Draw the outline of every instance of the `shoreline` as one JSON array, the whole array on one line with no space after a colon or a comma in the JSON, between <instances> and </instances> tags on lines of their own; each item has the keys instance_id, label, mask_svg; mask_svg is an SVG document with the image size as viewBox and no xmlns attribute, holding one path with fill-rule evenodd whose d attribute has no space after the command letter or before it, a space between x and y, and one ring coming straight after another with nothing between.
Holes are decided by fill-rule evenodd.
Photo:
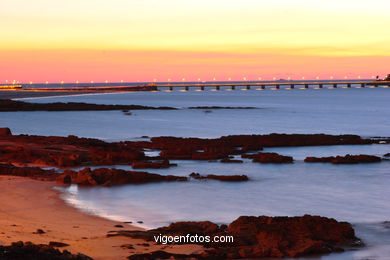
<instances>
[{"instance_id":1,"label":"shoreline","mask_svg":"<svg viewBox=\"0 0 390 260\"><path fill-rule=\"evenodd\" d=\"M110 237L106 236L109 231L130 230L144 230L138 227L107 219L97 216L88 214L66 203L61 197L61 191L54 189L55 183L53 182L35 180L23 177L7 176L0 176L0 188L2 197L7 199L0 200L0 223L2 230L0 233L0 245L7 245L17 241L30 241L37 244L47 244L51 241L60 242L69 244L69 246L58 249L62 250L66 249L73 253L81 253L98 260L124 259L132 254L146 253L162 249L176 253L191 253L203 249L196 245L172 246L168 247L160 245L151 244L148 246L140 245L146 242L144 240L118 236ZM129 244L133 245L135 249L127 249L120 246ZM39 228L47 233L41 234L34 234ZM113 226L122 224L125 228L118 228Z\"/></svg>"}]
</instances>

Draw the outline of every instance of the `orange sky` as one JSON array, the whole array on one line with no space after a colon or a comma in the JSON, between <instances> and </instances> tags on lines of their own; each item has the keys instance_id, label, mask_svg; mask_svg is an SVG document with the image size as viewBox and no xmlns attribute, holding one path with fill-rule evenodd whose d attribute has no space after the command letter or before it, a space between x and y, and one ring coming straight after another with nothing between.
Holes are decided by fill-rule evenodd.
<instances>
[{"instance_id":1,"label":"orange sky","mask_svg":"<svg viewBox=\"0 0 390 260\"><path fill-rule=\"evenodd\" d=\"M339 1L281 0L275 1L253 0L196 0L145 0L141 1L127 0L96 1L88 0L71 0L63 1L37 0L33 1L17 0L0 0L0 81L45 82L64 82L117 81L165 81L169 78L173 81L202 79L207 80L246 79L299 78L331 77L367 78L378 74L382 76L390 72L390 36L387 32L390 25L388 14L390 3L384 0L358 1Z\"/></svg>"}]
</instances>

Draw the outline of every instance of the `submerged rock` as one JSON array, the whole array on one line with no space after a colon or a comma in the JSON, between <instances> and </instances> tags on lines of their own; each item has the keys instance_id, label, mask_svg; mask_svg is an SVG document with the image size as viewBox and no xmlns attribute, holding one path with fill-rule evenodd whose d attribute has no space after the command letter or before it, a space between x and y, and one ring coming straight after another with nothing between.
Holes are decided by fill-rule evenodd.
<instances>
[{"instance_id":1,"label":"submerged rock","mask_svg":"<svg viewBox=\"0 0 390 260\"><path fill-rule=\"evenodd\" d=\"M250 179L245 175L216 175L210 174L205 176L201 175L198 173L192 173L189 175L191 178L198 179L211 179L215 180L232 182L243 181L247 181Z\"/></svg>"},{"instance_id":2,"label":"submerged rock","mask_svg":"<svg viewBox=\"0 0 390 260\"><path fill-rule=\"evenodd\" d=\"M292 163L293 161L293 157L280 155L276 153L259 153L257 154L251 156L251 157L253 160L253 162L266 163Z\"/></svg>"},{"instance_id":3,"label":"submerged rock","mask_svg":"<svg viewBox=\"0 0 390 260\"><path fill-rule=\"evenodd\" d=\"M382 159L380 157L371 155L351 155L347 154L346 156L341 156L321 157L306 157L304 161L309 163L322 162L322 163L327 162L335 164L352 164L365 163L369 163L380 162Z\"/></svg>"},{"instance_id":4,"label":"submerged rock","mask_svg":"<svg viewBox=\"0 0 390 260\"><path fill-rule=\"evenodd\" d=\"M173 166L177 166L177 164L172 164L168 161L170 160L165 160L161 161L157 161L153 162L147 161L135 161L131 163L132 168L135 169L144 169L151 168L155 169L168 168Z\"/></svg>"}]
</instances>

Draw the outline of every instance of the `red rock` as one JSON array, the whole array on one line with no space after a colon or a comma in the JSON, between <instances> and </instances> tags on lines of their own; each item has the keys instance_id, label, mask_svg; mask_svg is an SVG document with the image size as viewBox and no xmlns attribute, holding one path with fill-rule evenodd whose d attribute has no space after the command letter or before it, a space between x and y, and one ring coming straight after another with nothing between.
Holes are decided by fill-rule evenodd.
<instances>
[{"instance_id":1,"label":"red rock","mask_svg":"<svg viewBox=\"0 0 390 260\"><path fill-rule=\"evenodd\" d=\"M26 242L18 241L20 242L15 242L8 246L0 246L0 255L1 259L17 260L36 259L65 260L69 259L76 260L92 260L92 258L82 254L73 254L66 250L62 251L56 249L51 245L42 245L44 244L37 245L30 242ZM58 246L59 244L53 245ZM64 245L64 243L60 243Z\"/></svg>"},{"instance_id":2,"label":"red rock","mask_svg":"<svg viewBox=\"0 0 390 260\"><path fill-rule=\"evenodd\" d=\"M243 161L241 160L227 159L223 159L219 161L222 163L243 163Z\"/></svg>"},{"instance_id":3,"label":"red rock","mask_svg":"<svg viewBox=\"0 0 390 260\"><path fill-rule=\"evenodd\" d=\"M310 163L317 162L329 162L335 164L349 164L366 163L370 163L379 162L383 159L377 156L367 155L351 155L347 154L346 156L339 156L333 157L335 156L327 157L309 157L305 158L305 162L312 162Z\"/></svg>"},{"instance_id":4,"label":"red rock","mask_svg":"<svg viewBox=\"0 0 390 260\"><path fill-rule=\"evenodd\" d=\"M153 241L154 236L165 235L176 236L189 235L216 236L233 236L234 240L232 243L198 243L209 247L213 247L214 249L206 251L207 254L199 255L198 258L207 257L210 259L221 257L220 259L233 258L239 258L250 259L266 257L299 257L337 252L343 251L343 247L355 246L361 244L360 240L356 237L353 229L349 223L343 222L337 222L336 220L318 216L305 215L301 217L265 217L267 216L253 217L243 216L238 218L227 226L219 226L211 222L181 222L173 223L169 226L145 231L119 231L109 236L126 236Z\"/></svg>"},{"instance_id":5,"label":"red rock","mask_svg":"<svg viewBox=\"0 0 390 260\"><path fill-rule=\"evenodd\" d=\"M162 175L144 172L128 171L118 169L98 168L100 169L91 170L90 168L86 168L82 170L77 172L75 171L67 170L62 174L57 177L57 182L61 184L75 184L91 186L102 185L106 186L128 184L139 184L157 182L186 181L187 181L187 177L176 176L168 175Z\"/></svg>"},{"instance_id":6,"label":"red rock","mask_svg":"<svg viewBox=\"0 0 390 260\"><path fill-rule=\"evenodd\" d=\"M101 165L127 165L135 161L147 159L144 154L138 147L132 147L127 144L117 143L107 143L98 139L79 138L74 136L64 137L56 137L28 136L24 135L14 136L0 136L0 145L1 149L0 156L0 161L16 164L29 164L42 166L69 167L92 165L94 166Z\"/></svg>"},{"instance_id":7,"label":"red rock","mask_svg":"<svg viewBox=\"0 0 390 260\"><path fill-rule=\"evenodd\" d=\"M203 176L198 173L192 173L189 175L191 178L198 179L211 179L215 180L232 182L243 181L247 181L250 179L245 175L215 175L211 174L209 175Z\"/></svg>"},{"instance_id":8,"label":"red rock","mask_svg":"<svg viewBox=\"0 0 390 260\"><path fill-rule=\"evenodd\" d=\"M253 162L266 163L291 163L293 162L293 158L289 156L286 156L280 155L276 153L258 153L251 158L253 158Z\"/></svg>"},{"instance_id":9,"label":"red rock","mask_svg":"<svg viewBox=\"0 0 390 260\"><path fill-rule=\"evenodd\" d=\"M141 161L133 161L131 165L133 169L140 169L155 168L153 169L168 168L173 166L177 166L177 164L170 164L169 160L164 160L160 162Z\"/></svg>"},{"instance_id":10,"label":"red rock","mask_svg":"<svg viewBox=\"0 0 390 260\"><path fill-rule=\"evenodd\" d=\"M0 136L11 136L12 134L10 129L8 128L0 128Z\"/></svg>"},{"instance_id":11,"label":"red rock","mask_svg":"<svg viewBox=\"0 0 390 260\"><path fill-rule=\"evenodd\" d=\"M36 167L18 167L8 164L0 164L0 175L20 176L25 177L30 177L35 179L50 180L55 180L55 179L58 174L58 173L52 170L46 170Z\"/></svg>"}]
</instances>

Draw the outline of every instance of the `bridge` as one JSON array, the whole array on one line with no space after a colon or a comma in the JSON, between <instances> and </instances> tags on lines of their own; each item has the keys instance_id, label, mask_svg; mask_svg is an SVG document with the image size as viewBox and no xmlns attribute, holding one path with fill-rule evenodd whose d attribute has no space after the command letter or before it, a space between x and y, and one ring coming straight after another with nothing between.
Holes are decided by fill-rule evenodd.
<instances>
[{"instance_id":1,"label":"bridge","mask_svg":"<svg viewBox=\"0 0 390 260\"><path fill-rule=\"evenodd\" d=\"M155 91L174 91L172 90L187 91L191 90L200 91L208 90L213 91L226 90L224 91L241 90L264 90L268 89L272 90L287 89L321 89L326 88L330 89L343 88L390 88L390 80L379 80L375 81L369 80L345 80L323 81L297 81L277 80L279 81L257 82L246 81L232 82L178 82L166 83L162 82L156 83L92 83L81 83L41 84L5 85L0 85L0 91L12 90L15 91L64 92L112 92Z\"/></svg>"},{"instance_id":2,"label":"bridge","mask_svg":"<svg viewBox=\"0 0 390 260\"><path fill-rule=\"evenodd\" d=\"M157 90L165 90L172 91L176 89L183 91L189 91L190 89L194 89L198 91L211 90L215 91L222 90L249 90L254 89L259 90L272 89L270 90L287 89L304 89L341 88L375 88L382 87L386 88L390 87L390 81L384 81L380 80L376 81L360 81L353 80L349 81L290 81L258 82L234 82L212 83L208 82L202 83L161 83L151 84L149 85L157 88Z\"/></svg>"}]
</instances>

